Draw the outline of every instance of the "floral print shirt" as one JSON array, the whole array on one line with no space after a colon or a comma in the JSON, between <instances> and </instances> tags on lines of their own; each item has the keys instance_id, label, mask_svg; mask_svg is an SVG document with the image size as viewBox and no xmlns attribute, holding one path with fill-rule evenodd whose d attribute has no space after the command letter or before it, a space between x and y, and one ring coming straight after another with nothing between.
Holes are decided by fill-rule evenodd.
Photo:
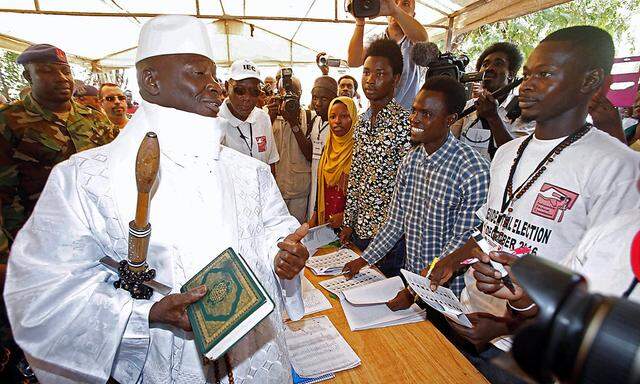
<instances>
[{"instance_id":1,"label":"floral print shirt","mask_svg":"<svg viewBox=\"0 0 640 384\"><path fill-rule=\"evenodd\" d=\"M343 223L353 229L355 234L362 239L372 239L386 220L395 186L396 175L403 158L410 148L410 138L409 111L405 109L393 99L387 106L378 113L375 124L371 125L371 117L372 113L370 108L361 115L354 131L355 144L347 193L347 199Z\"/></svg>"}]
</instances>

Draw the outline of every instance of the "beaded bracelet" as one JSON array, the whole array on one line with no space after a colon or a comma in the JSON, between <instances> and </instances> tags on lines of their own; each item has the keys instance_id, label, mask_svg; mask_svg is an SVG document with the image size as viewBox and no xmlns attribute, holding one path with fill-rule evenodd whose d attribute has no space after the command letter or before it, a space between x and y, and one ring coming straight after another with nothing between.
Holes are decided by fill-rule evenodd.
<instances>
[{"instance_id":1,"label":"beaded bracelet","mask_svg":"<svg viewBox=\"0 0 640 384\"><path fill-rule=\"evenodd\" d=\"M533 303L525 308L517 308L512 305L508 300L507 302L507 306L511 309L518 312L525 312L535 307L537 303Z\"/></svg>"}]
</instances>

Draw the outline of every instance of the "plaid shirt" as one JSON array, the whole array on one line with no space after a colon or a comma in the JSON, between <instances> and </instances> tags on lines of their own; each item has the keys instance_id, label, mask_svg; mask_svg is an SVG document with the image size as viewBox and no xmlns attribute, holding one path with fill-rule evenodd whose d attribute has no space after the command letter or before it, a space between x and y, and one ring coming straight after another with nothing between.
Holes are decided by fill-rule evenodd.
<instances>
[{"instance_id":1,"label":"plaid shirt","mask_svg":"<svg viewBox=\"0 0 640 384\"><path fill-rule=\"evenodd\" d=\"M389 251L404 233L406 240L406 251L405 268L416 273L427 267L435 257L444 257L462 246L468 240L473 229L480 222L475 213L486 201L489 183L489 164L480 154L467 145L459 141L450 134L444 144L432 155L428 154L422 145L411 150L404 160L398 172L394 194L388 218L362 256L370 265L377 262ZM450 287L458 296L464 287L463 275L459 275L450 281Z\"/></svg>"},{"instance_id":2,"label":"plaid shirt","mask_svg":"<svg viewBox=\"0 0 640 384\"><path fill-rule=\"evenodd\" d=\"M358 122L354 128L354 145L353 158L349 176L346 204L344 214L344 223L353 229L355 233L362 239L370 239L374 237L386 219L393 194L397 172L403 158L410 148L410 136L409 111L401 106L393 99L377 114L375 125L371 124L371 112L370 108L360 116Z\"/></svg>"}]
</instances>

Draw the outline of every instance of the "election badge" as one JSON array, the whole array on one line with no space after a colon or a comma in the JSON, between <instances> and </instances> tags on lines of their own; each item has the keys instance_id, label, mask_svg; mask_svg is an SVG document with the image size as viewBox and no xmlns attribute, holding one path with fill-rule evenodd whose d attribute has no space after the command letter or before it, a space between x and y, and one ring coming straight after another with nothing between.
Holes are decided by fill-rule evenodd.
<instances>
[{"instance_id":1,"label":"election badge","mask_svg":"<svg viewBox=\"0 0 640 384\"><path fill-rule=\"evenodd\" d=\"M256 142L258 147L258 151L260 152L264 152L266 151L266 147L267 141L266 136L257 136L256 138Z\"/></svg>"},{"instance_id":2,"label":"election badge","mask_svg":"<svg viewBox=\"0 0 640 384\"><path fill-rule=\"evenodd\" d=\"M321 157L323 149L323 142L319 141L312 140L312 146L313 150L312 154L312 158L318 161Z\"/></svg>"}]
</instances>

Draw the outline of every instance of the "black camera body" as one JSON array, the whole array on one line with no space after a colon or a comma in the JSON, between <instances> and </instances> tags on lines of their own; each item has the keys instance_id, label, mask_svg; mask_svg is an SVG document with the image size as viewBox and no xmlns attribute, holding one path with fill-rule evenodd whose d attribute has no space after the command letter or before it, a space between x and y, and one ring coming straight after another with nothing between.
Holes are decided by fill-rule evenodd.
<instances>
[{"instance_id":1,"label":"black camera body","mask_svg":"<svg viewBox=\"0 0 640 384\"><path fill-rule=\"evenodd\" d=\"M372 18L378 16L380 12L380 0L345 0L345 8L347 12L351 13L354 17L359 18L365 18L367 17Z\"/></svg>"},{"instance_id":2,"label":"black camera body","mask_svg":"<svg viewBox=\"0 0 640 384\"><path fill-rule=\"evenodd\" d=\"M300 109L300 105L299 96L294 90L292 81L293 73L292 68L284 68L281 70L282 80L282 86L285 91L285 95L281 97L284 104L284 110L289 113L296 113Z\"/></svg>"},{"instance_id":3,"label":"black camera body","mask_svg":"<svg viewBox=\"0 0 640 384\"><path fill-rule=\"evenodd\" d=\"M519 283L538 306L539 310L535 322L522 328L515 336L511 353L521 369L537 382L548 382L555 378L564 383L574 383L597 384L601 383L634 384L640 382L640 304L622 298L610 297L588 293L586 280L582 276L539 257L526 255L513 265L512 270Z\"/></svg>"},{"instance_id":4,"label":"black camera body","mask_svg":"<svg viewBox=\"0 0 640 384\"><path fill-rule=\"evenodd\" d=\"M469 58L465 55L455 56L450 52L440 53L438 58L430 63L428 66L426 77L443 75L452 77L456 79L460 82L465 82L465 69L469 62Z\"/></svg>"}]
</instances>

